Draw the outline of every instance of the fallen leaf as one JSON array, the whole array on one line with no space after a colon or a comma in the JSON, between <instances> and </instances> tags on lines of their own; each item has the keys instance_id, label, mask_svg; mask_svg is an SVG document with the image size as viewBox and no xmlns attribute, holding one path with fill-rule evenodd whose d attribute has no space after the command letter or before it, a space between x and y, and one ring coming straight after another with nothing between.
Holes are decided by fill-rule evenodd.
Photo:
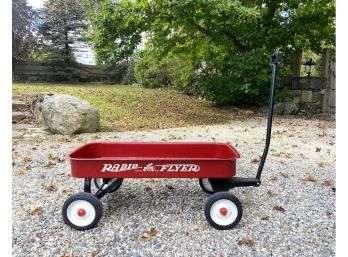
<instances>
[{"instance_id":1,"label":"fallen leaf","mask_svg":"<svg viewBox=\"0 0 348 257\"><path fill-rule=\"evenodd\" d=\"M267 220L268 221L269 220L269 216L265 216L260 218L262 219L260 220Z\"/></svg>"},{"instance_id":2,"label":"fallen leaf","mask_svg":"<svg viewBox=\"0 0 348 257\"><path fill-rule=\"evenodd\" d=\"M251 163L256 163L254 164L261 162L259 161L261 160L256 158L252 160Z\"/></svg>"},{"instance_id":3,"label":"fallen leaf","mask_svg":"<svg viewBox=\"0 0 348 257\"><path fill-rule=\"evenodd\" d=\"M316 152L320 152L321 150L321 148L316 147Z\"/></svg>"},{"instance_id":4,"label":"fallen leaf","mask_svg":"<svg viewBox=\"0 0 348 257\"><path fill-rule=\"evenodd\" d=\"M23 162L28 163L26 162L31 162L32 160L30 157L26 156L23 158Z\"/></svg>"},{"instance_id":5,"label":"fallen leaf","mask_svg":"<svg viewBox=\"0 0 348 257\"><path fill-rule=\"evenodd\" d=\"M50 161L50 162L45 165L44 168L48 169L52 169L56 164L55 163Z\"/></svg>"},{"instance_id":6,"label":"fallen leaf","mask_svg":"<svg viewBox=\"0 0 348 257\"><path fill-rule=\"evenodd\" d=\"M318 165L320 167L325 167L325 163L323 162L319 162Z\"/></svg>"},{"instance_id":7,"label":"fallen leaf","mask_svg":"<svg viewBox=\"0 0 348 257\"><path fill-rule=\"evenodd\" d=\"M192 238L192 233L188 231L186 231L185 234L186 236Z\"/></svg>"},{"instance_id":8,"label":"fallen leaf","mask_svg":"<svg viewBox=\"0 0 348 257\"><path fill-rule=\"evenodd\" d=\"M37 215L41 214L42 210L42 208L40 207L35 207L34 209L29 211L29 214L32 215Z\"/></svg>"},{"instance_id":9,"label":"fallen leaf","mask_svg":"<svg viewBox=\"0 0 348 257\"><path fill-rule=\"evenodd\" d=\"M142 235L139 240L141 241L139 242L147 242L152 240L154 238L148 235Z\"/></svg>"},{"instance_id":10,"label":"fallen leaf","mask_svg":"<svg viewBox=\"0 0 348 257\"><path fill-rule=\"evenodd\" d=\"M331 188L333 192L336 192L336 187L333 187Z\"/></svg>"},{"instance_id":11,"label":"fallen leaf","mask_svg":"<svg viewBox=\"0 0 348 257\"><path fill-rule=\"evenodd\" d=\"M50 161L54 161L58 159L58 157L54 156L51 154L48 155L48 160Z\"/></svg>"},{"instance_id":12,"label":"fallen leaf","mask_svg":"<svg viewBox=\"0 0 348 257\"><path fill-rule=\"evenodd\" d=\"M285 178L289 178L289 175L286 173L282 173L282 172L279 174Z\"/></svg>"},{"instance_id":13,"label":"fallen leaf","mask_svg":"<svg viewBox=\"0 0 348 257\"><path fill-rule=\"evenodd\" d=\"M143 189L147 192L150 191L153 189L151 187L147 186Z\"/></svg>"},{"instance_id":14,"label":"fallen leaf","mask_svg":"<svg viewBox=\"0 0 348 257\"><path fill-rule=\"evenodd\" d=\"M65 159L63 158L59 158L58 157L57 162L61 163L65 162Z\"/></svg>"},{"instance_id":15,"label":"fallen leaf","mask_svg":"<svg viewBox=\"0 0 348 257\"><path fill-rule=\"evenodd\" d=\"M96 257L97 255L97 253L93 251L91 254L91 257Z\"/></svg>"},{"instance_id":16,"label":"fallen leaf","mask_svg":"<svg viewBox=\"0 0 348 257\"><path fill-rule=\"evenodd\" d=\"M57 190L57 189L55 185L51 182L50 182L46 184L45 183L44 188L48 191L52 191L50 192L55 191Z\"/></svg>"},{"instance_id":17,"label":"fallen leaf","mask_svg":"<svg viewBox=\"0 0 348 257\"><path fill-rule=\"evenodd\" d=\"M71 142L71 139L67 137L62 137L58 139L58 142L61 143Z\"/></svg>"},{"instance_id":18,"label":"fallen leaf","mask_svg":"<svg viewBox=\"0 0 348 257\"><path fill-rule=\"evenodd\" d=\"M314 177L308 174L307 174L305 178L303 178L303 181L310 182L317 182L317 179Z\"/></svg>"},{"instance_id":19,"label":"fallen leaf","mask_svg":"<svg viewBox=\"0 0 348 257\"><path fill-rule=\"evenodd\" d=\"M155 228L150 228L149 233L150 236L154 237L157 233L157 229Z\"/></svg>"},{"instance_id":20,"label":"fallen leaf","mask_svg":"<svg viewBox=\"0 0 348 257\"><path fill-rule=\"evenodd\" d=\"M267 191L268 196L273 197L279 194L274 193L270 190Z\"/></svg>"},{"instance_id":21,"label":"fallen leaf","mask_svg":"<svg viewBox=\"0 0 348 257\"><path fill-rule=\"evenodd\" d=\"M18 169L15 171L15 175L17 176L24 175L25 171L24 173L24 170L20 169Z\"/></svg>"},{"instance_id":22,"label":"fallen leaf","mask_svg":"<svg viewBox=\"0 0 348 257\"><path fill-rule=\"evenodd\" d=\"M273 210L283 212L284 214L285 210L283 207L276 205L278 206L274 206L273 209Z\"/></svg>"},{"instance_id":23,"label":"fallen leaf","mask_svg":"<svg viewBox=\"0 0 348 257\"><path fill-rule=\"evenodd\" d=\"M326 212L326 215L329 219L332 215L332 212Z\"/></svg>"},{"instance_id":24,"label":"fallen leaf","mask_svg":"<svg viewBox=\"0 0 348 257\"><path fill-rule=\"evenodd\" d=\"M71 189L63 189L63 191L62 192L67 195L69 196L73 194L74 191Z\"/></svg>"},{"instance_id":25,"label":"fallen leaf","mask_svg":"<svg viewBox=\"0 0 348 257\"><path fill-rule=\"evenodd\" d=\"M174 187L170 185L166 185L167 189L172 190L176 189Z\"/></svg>"},{"instance_id":26,"label":"fallen leaf","mask_svg":"<svg viewBox=\"0 0 348 257\"><path fill-rule=\"evenodd\" d=\"M251 238L247 237L244 237L240 239L239 238L238 245L245 245L250 246L254 244L254 242Z\"/></svg>"},{"instance_id":27,"label":"fallen leaf","mask_svg":"<svg viewBox=\"0 0 348 257\"><path fill-rule=\"evenodd\" d=\"M278 179L276 176L273 176L269 179L272 181L274 181Z\"/></svg>"},{"instance_id":28,"label":"fallen leaf","mask_svg":"<svg viewBox=\"0 0 348 257\"><path fill-rule=\"evenodd\" d=\"M333 180L326 180L321 184L324 186L331 187L333 182L331 181Z\"/></svg>"},{"instance_id":29,"label":"fallen leaf","mask_svg":"<svg viewBox=\"0 0 348 257\"><path fill-rule=\"evenodd\" d=\"M261 181L261 185L263 185L264 186L269 184L269 181L265 179Z\"/></svg>"}]
</instances>

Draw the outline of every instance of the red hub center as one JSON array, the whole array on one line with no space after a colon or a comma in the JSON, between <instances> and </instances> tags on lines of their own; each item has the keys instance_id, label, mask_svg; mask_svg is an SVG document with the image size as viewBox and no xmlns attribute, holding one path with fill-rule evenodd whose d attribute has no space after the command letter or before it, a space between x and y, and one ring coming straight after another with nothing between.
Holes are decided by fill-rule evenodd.
<instances>
[{"instance_id":1,"label":"red hub center","mask_svg":"<svg viewBox=\"0 0 348 257\"><path fill-rule=\"evenodd\" d=\"M82 217L86 215L86 213L85 209L81 208L77 210L77 215L80 217Z\"/></svg>"},{"instance_id":2,"label":"red hub center","mask_svg":"<svg viewBox=\"0 0 348 257\"><path fill-rule=\"evenodd\" d=\"M221 209L219 210L221 215L224 216L226 216L228 212L228 211L225 207L221 207L223 208L219 208Z\"/></svg>"}]
</instances>

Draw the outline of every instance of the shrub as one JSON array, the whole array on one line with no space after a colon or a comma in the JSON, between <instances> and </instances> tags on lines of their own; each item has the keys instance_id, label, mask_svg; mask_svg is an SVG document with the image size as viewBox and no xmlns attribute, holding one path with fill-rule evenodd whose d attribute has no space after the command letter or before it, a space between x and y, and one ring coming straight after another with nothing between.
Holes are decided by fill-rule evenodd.
<instances>
[{"instance_id":1,"label":"shrub","mask_svg":"<svg viewBox=\"0 0 348 257\"><path fill-rule=\"evenodd\" d=\"M144 57L137 62L135 66L135 76L138 83L143 86L147 88L157 88L167 86L169 85L170 81L169 75L166 69L165 65L162 64L157 61L153 56L149 55Z\"/></svg>"},{"instance_id":2,"label":"shrub","mask_svg":"<svg viewBox=\"0 0 348 257\"><path fill-rule=\"evenodd\" d=\"M199 77L199 84L200 91L203 97L219 106L262 105L268 101L271 78L270 54L261 49L258 49L231 56L221 62L212 60L212 62L208 63L204 71ZM278 77L289 71L285 65Z\"/></svg>"}]
</instances>

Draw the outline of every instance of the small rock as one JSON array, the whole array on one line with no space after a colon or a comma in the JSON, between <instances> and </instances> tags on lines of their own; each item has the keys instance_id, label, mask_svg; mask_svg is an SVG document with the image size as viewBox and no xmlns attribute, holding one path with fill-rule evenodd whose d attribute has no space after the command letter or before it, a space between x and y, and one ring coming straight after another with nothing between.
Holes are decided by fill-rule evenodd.
<instances>
[{"instance_id":1,"label":"small rock","mask_svg":"<svg viewBox=\"0 0 348 257\"><path fill-rule=\"evenodd\" d=\"M13 122L17 122L23 120L27 117L25 113L19 112L12 112L12 120Z\"/></svg>"},{"instance_id":2,"label":"small rock","mask_svg":"<svg viewBox=\"0 0 348 257\"><path fill-rule=\"evenodd\" d=\"M25 108L26 107L26 103L21 101L13 101L12 104L12 109L13 111L17 111L22 108Z\"/></svg>"},{"instance_id":3,"label":"small rock","mask_svg":"<svg viewBox=\"0 0 348 257\"><path fill-rule=\"evenodd\" d=\"M296 114L299 110L299 109L296 104L291 101L287 101L289 102L284 102L284 107L283 114L286 115Z\"/></svg>"},{"instance_id":4,"label":"small rock","mask_svg":"<svg viewBox=\"0 0 348 257\"><path fill-rule=\"evenodd\" d=\"M274 105L273 109L273 113L277 115L282 115L284 112L284 107L285 109L284 103L278 103Z\"/></svg>"}]
</instances>

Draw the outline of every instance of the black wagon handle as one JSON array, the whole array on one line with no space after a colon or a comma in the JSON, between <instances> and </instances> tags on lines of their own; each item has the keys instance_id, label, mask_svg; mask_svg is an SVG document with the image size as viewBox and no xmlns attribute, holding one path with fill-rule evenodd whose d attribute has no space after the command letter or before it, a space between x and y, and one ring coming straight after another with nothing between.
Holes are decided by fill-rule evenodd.
<instances>
[{"instance_id":1,"label":"black wagon handle","mask_svg":"<svg viewBox=\"0 0 348 257\"><path fill-rule=\"evenodd\" d=\"M258 169L256 177L257 181L260 181L263 169L267 156L269 148L271 137L272 124L273 116L274 98L275 94L276 81L278 65L282 58L282 53L278 51L276 51L271 57L272 72L272 76L270 92L269 104L268 117L267 124L266 139L265 146Z\"/></svg>"}]
</instances>

